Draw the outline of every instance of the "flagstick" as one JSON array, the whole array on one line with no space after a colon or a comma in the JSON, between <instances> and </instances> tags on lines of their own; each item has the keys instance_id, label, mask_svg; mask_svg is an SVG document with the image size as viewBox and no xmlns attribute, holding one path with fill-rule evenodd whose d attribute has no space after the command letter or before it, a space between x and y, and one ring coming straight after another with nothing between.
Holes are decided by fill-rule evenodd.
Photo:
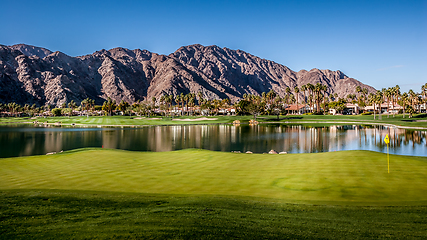
<instances>
[{"instance_id":1,"label":"flagstick","mask_svg":"<svg viewBox=\"0 0 427 240\"><path fill-rule=\"evenodd\" d=\"M387 148L387 154L388 168L388 173L390 173L389 166L389 138L387 133L384 139L385 144L386 142Z\"/></svg>"},{"instance_id":2,"label":"flagstick","mask_svg":"<svg viewBox=\"0 0 427 240\"><path fill-rule=\"evenodd\" d=\"M388 173L390 173L390 156L388 152L388 143L387 146L387 161Z\"/></svg>"}]
</instances>

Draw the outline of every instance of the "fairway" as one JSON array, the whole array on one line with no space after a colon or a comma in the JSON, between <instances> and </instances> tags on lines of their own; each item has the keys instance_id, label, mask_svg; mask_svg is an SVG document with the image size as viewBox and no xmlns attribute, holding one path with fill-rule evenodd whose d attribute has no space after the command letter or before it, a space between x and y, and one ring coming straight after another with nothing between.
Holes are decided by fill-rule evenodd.
<instances>
[{"instance_id":1,"label":"fairway","mask_svg":"<svg viewBox=\"0 0 427 240\"><path fill-rule=\"evenodd\" d=\"M169 152L137 152L102 149L82 149L46 156L37 156L0 159L0 189L51 189L141 193L197 195L253 197L291 203L327 204L338 205L418 205L427 203L427 158L390 155L390 173L387 173L387 154L367 151L348 151L310 154L297 154L277 155L228 153L194 149Z\"/></svg>"},{"instance_id":2,"label":"fairway","mask_svg":"<svg viewBox=\"0 0 427 240\"><path fill-rule=\"evenodd\" d=\"M20 123L33 124L36 120L39 125L66 126L76 125L79 126L111 126L134 127L158 125L176 125L199 124L230 124L237 119L243 124L248 124L253 117L249 115L245 116L220 116L211 116L207 118L210 120L204 120L198 116L161 117L161 116L146 117L126 116L76 116L68 117L64 116L58 117L40 117L32 118L28 117L6 118L0 118L0 124L16 124ZM339 125L350 124L386 125L417 129L427 129L427 117L423 114L414 115L414 118L403 118L403 115L400 114L395 116L383 116L381 120L370 115L286 115L280 116L268 115L258 116L257 119L260 123L274 123L297 124L303 124L311 126Z\"/></svg>"},{"instance_id":3,"label":"fairway","mask_svg":"<svg viewBox=\"0 0 427 240\"><path fill-rule=\"evenodd\" d=\"M118 238L161 239L319 239L426 238L427 190L427 158L390 155L390 172L388 175L386 154L367 151L352 151L306 154L290 154L282 155L230 153L193 149L169 152L138 152L104 149L78 149L60 154L0 159L0 239L114 239Z\"/></svg>"},{"instance_id":4,"label":"fairway","mask_svg":"<svg viewBox=\"0 0 427 240\"><path fill-rule=\"evenodd\" d=\"M408 239L425 239L427 235L426 229L427 225L427 206L405 206L391 207L375 206L371 207L288 204L273 202L264 199L234 198L207 196L189 196L78 191L39 190L2 191L0 193L0 239L375 239L379 238Z\"/></svg>"}]
</instances>

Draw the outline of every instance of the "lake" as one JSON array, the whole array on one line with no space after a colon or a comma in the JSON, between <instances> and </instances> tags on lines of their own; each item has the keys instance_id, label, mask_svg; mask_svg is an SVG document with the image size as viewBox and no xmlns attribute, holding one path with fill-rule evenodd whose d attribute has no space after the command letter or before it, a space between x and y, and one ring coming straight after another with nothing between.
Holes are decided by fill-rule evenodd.
<instances>
[{"instance_id":1,"label":"lake","mask_svg":"<svg viewBox=\"0 0 427 240\"><path fill-rule=\"evenodd\" d=\"M10 157L36 155L69 150L78 148L91 147L122 149L136 151L170 151L191 148L197 148L225 152L238 151L243 152L250 151L256 153L266 153L273 149L279 152L284 151L290 153L309 153L351 150L369 150L381 152L387 152L387 147L383 140L387 133L390 137L390 153L402 155L427 156L427 144L426 139L427 131L408 130L381 126L362 126L352 125L340 126L312 127L301 125L295 125L273 124L252 126L248 125L235 126L231 125L191 125L169 126L155 126L136 128L92 128L70 127L43 127L27 125L0 126L0 157Z\"/></svg>"}]
</instances>

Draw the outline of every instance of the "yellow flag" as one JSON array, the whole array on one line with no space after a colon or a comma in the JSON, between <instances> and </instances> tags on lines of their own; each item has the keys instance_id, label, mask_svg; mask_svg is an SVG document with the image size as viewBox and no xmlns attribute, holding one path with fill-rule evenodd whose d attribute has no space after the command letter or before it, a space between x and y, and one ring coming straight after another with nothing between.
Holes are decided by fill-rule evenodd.
<instances>
[{"instance_id":1,"label":"yellow flag","mask_svg":"<svg viewBox=\"0 0 427 240\"><path fill-rule=\"evenodd\" d=\"M389 138L388 134L387 134L384 139L384 142L387 144L389 144L390 140L389 142Z\"/></svg>"}]
</instances>

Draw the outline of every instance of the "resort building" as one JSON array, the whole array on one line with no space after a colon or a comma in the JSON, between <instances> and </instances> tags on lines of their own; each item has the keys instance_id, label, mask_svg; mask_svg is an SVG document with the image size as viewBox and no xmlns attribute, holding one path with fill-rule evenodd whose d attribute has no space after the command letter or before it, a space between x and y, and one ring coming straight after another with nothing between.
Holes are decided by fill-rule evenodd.
<instances>
[{"instance_id":1,"label":"resort building","mask_svg":"<svg viewBox=\"0 0 427 240\"><path fill-rule=\"evenodd\" d=\"M288 114L298 114L298 115L306 113L311 112L311 109L309 105L301 104L291 104L286 107L285 110Z\"/></svg>"}]
</instances>

